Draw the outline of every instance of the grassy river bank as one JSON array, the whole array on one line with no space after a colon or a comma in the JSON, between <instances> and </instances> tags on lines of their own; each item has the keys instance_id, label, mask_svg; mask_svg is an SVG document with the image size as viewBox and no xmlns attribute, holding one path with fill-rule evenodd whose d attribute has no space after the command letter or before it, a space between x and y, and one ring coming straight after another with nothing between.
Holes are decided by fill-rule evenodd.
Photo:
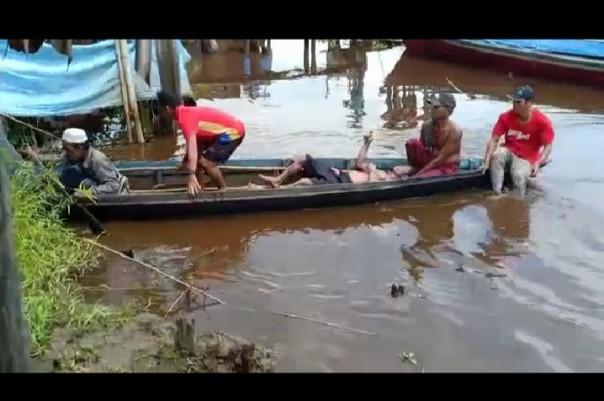
<instances>
[{"instance_id":1,"label":"grassy river bank","mask_svg":"<svg viewBox=\"0 0 604 401\"><path fill-rule=\"evenodd\" d=\"M85 302L85 289L77 281L89 269L97 268L101 255L92 243L84 241L86 234L65 225L61 218L61 212L67 201L56 201L64 198L54 187L50 173L35 176L31 167L23 165L11 179L15 250L23 282L23 304L31 335L32 355L41 365L44 371L110 372L157 371L196 372L225 372L242 371L265 372L273 370L273 360L270 352L243 339L220 333L197 336L194 346L185 353L176 350L174 340L174 321L144 312L132 305L125 305L118 308Z\"/></svg>"}]
</instances>

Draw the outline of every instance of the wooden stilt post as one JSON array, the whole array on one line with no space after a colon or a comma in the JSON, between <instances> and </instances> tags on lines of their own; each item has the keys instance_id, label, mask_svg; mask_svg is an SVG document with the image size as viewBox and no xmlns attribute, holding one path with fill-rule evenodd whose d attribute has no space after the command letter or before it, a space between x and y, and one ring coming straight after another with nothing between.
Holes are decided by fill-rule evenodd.
<instances>
[{"instance_id":1,"label":"wooden stilt post","mask_svg":"<svg viewBox=\"0 0 604 401\"><path fill-rule=\"evenodd\" d=\"M132 80L132 69L131 69L128 51L128 45L127 40L118 40L120 48L120 56L121 56L127 91L129 108L132 115L132 119L134 120L134 127L138 143L142 144L145 143L136 97L135 89Z\"/></svg>"},{"instance_id":2,"label":"wooden stilt post","mask_svg":"<svg viewBox=\"0 0 604 401\"><path fill-rule=\"evenodd\" d=\"M121 91L122 97L123 107L126 120L127 134L128 143L133 143L131 118L127 90L127 85L126 83L120 47L119 40L116 39L115 41L116 56L118 64L118 72L120 80Z\"/></svg>"},{"instance_id":3,"label":"wooden stilt post","mask_svg":"<svg viewBox=\"0 0 604 401\"><path fill-rule=\"evenodd\" d=\"M151 59L152 47L152 40L146 39L136 40L136 47L135 68L138 74L141 75L148 85L150 82Z\"/></svg>"},{"instance_id":4,"label":"wooden stilt post","mask_svg":"<svg viewBox=\"0 0 604 401\"><path fill-rule=\"evenodd\" d=\"M311 42L310 52L311 54L311 66L310 66L312 75L317 73L317 69L316 50L316 39L312 39Z\"/></svg>"},{"instance_id":5,"label":"wooden stilt post","mask_svg":"<svg viewBox=\"0 0 604 401\"><path fill-rule=\"evenodd\" d=\"M305 73L308 73L309 71L309 39L304 39L304 53L303 66Z\"/></svg>"}]
</instances>

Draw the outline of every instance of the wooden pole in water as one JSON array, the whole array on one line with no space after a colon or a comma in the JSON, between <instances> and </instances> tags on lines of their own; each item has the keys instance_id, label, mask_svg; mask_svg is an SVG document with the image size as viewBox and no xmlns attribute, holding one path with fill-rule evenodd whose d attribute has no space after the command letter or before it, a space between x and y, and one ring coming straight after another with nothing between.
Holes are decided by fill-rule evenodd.
<instances>
[{"instance_id":1,"label":"wooden pole in water","mask_svg":"<svg viewBox=\"0 0 604 401\"><path fill-rule=\"evenodd\" d=\"M121 91L123 106L124 111L126 120L127 134L128 143L133 143L131 118L129 106L127 90L127 86L125 76L124 69L120 47L119 40L116 39L115 41L116 56L118 64L118 75L119 73Z\"/></svg>"},{"instance_id":2,"label":"wooden pole in water","mask_svg":"<svg viewBox=\"0 0 604 401\"><path fill-rule=\"evenodd\" d=\"M151 56L152 48L152 40L146 39L136 40L136 45L135 68L138 74L142 76L146 83L150 85Z\"/></svg>"},{"instance_id":3,"label":"wooden pole in water","mask_svg":"<svg viewBox=\"0 0 604 401\"><path fill-rule=\"evenodd\" d=\"M304 55L303 64L304 70L307 74L308 73L309 67L309 39L304 39Z\"/></svg>"},{"instance_id":4,"label":"wooden pole in water","mask_svg":"<svg viewBox=\"0 0 604 401\"><path fill-rule=\"evenodd\" d=\"M132 117L134 121L134 127L136 134L138 143L143 144L145 140L143 135L142 126L139 113L135 90L132 80L132 71L128 51L128 44L126 40L118 40L125 79L128 97L129 108L132 114Z\"/></svg>"},{"instance_id":5,"label":"wooden pole in water","mask_svg":"<svg viewBox=\"0 0 604 401\"><path fill-rule=\"evenodd\" d=\"M310 50L311 54L311 71L314 75L317 71L316 50L316 39L312 39L311 42L311 46Z\"/></svg>"}]
</instances>

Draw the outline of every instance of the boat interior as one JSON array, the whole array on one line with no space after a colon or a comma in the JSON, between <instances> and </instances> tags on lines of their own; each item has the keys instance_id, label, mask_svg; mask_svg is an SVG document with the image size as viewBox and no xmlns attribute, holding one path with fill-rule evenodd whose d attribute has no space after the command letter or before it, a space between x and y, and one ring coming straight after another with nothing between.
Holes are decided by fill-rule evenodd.
<instances>
[{"instance_id":1,"label":"boat interior","mask_svg":"<svg viewBox=\"0 0 604 401\"><path fill-rule=\"evenodd\" d=\"M177 192L187 192L187 183L188 177L187 172L178 170L175 164L168 165L164 162L137 162L135 163L120 163L118 167L122 173L128 177L131 192L138 195ZM233 161L220 167L223 174L229 190L253 189L258 190L260 186L271 189L260 179L259 175L278 176L292 162L288 159L267 159L263 160L251 160ZM381 169L389 169L407 162L403 159L393 158L391 159L375 159L369 160ZM320 159L327 161L334 167L340 169L351 169L354 165L356 159L345 159ZM212 191L218 189L206 173L204 174L202 188L206 191ZM462 161L460 174L479 167L476 161ZM293 182L302 177L290 177L284 184Z\"/></svg>"},{"instance_id":2,"label":"boat interior","mask_svg":"<svg viewBox=\"0 0 604 401\"><path fill-rule=\"evenodd\" d=\"M184 171L180 171L174 168L167 168L163 167L155 168L151 167L147 168L126 169L121 172L128 177L131 192L139 194L150 193L177 192L182 192L187 191L188 174ZM232 168L229 167L221 169L227 185L227 189L235 189L239 190L244 189L251 188L250 184L264 185L258 175L261 174L275 176L279 175L286 167L238 167ZM200 183L205 191L217 190L216 186L207 174L203 174L203 179ZM291 182L295 181L296 177L292 177Z\"/></svg>"}]
</instances>

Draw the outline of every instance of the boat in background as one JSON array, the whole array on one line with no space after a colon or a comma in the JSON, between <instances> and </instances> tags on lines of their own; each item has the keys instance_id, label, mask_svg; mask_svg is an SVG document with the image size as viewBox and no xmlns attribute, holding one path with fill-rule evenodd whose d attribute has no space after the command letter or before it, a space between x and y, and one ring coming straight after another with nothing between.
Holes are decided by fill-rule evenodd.
<instances>
[{"instance_id":1,"label":"boat in background","mask_svg":"<svg viewBox=\"0 0 604 401\"><path fill-rule=\"evenodd\" d=\"M570 83L581 84L604 89L604 42L593 40L494 40L489 39L457 40L438 39L434 40L414 40L403 40L406 55L413 57L427 58L474 66L490 68L509 73Z\"/></svg>"},{"instance_id":2,"label":"boat in background","mask_svg":"<svg viewBox=\"0 0 604 401\"><path fill-rule=\"evenodd\" d=\"M99 196L95 203L86 203L86 208L100 220L145 220L272 211L309 209L329 207L348 206L429 196L450 192L490 188L490 178L480 168L484 162L480 159L465 159L460 162L460 171L452 175L360 184L331 184L272 189L248 187L248 182L259 183L258 174L279 174L289 163L290 159L251 159L247 160L230 160L221 167L228 186L227 191L218 191L206 183L204 192L194 198L188 197L186 184L188 177L187 172L178 170L179 160L152 162L126 162L116 163L121 172L129 178L131 190L129 195ZM405 165L407 160L399 158L380 158L368 160L381 169L390 169L398 165ZM341 158L317 158L336 168L349 170L355 163L355 159ZM71 208L69 218L82 219L81 208Z\"/></svg>"}]
</instances>

